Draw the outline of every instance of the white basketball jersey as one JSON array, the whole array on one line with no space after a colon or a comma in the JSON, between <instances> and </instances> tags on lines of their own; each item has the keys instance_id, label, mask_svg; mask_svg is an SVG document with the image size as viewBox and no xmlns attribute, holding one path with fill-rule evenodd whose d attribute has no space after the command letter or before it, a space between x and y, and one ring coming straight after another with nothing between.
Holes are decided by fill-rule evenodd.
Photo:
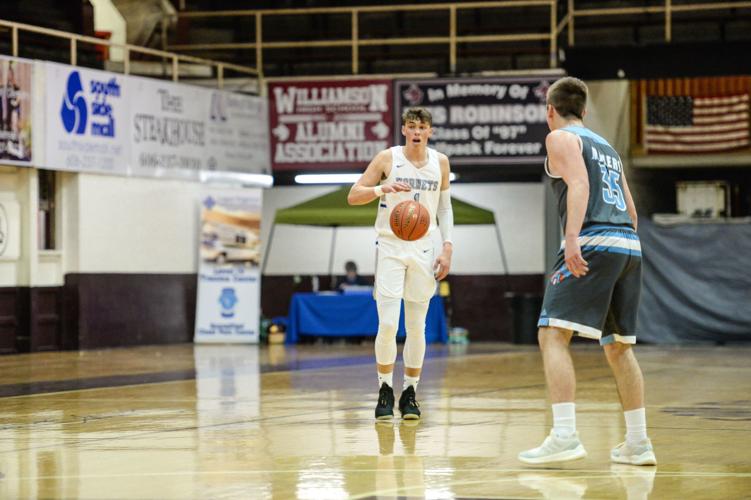
<instances>
[{"instance_id":1,"label":"white basketball jersey","mask_svg":"<svg viewBox=\"0 0 751 500\"><path fill-rule=\"evenodd\" d=\"M428 163L420 168L415 167L404 155L402 146L395 146L390 148L392 155L392 164L389 176L380 183L389 184L395 182L402 182L410 185L412 189L408 192L386 193L378 200L379 204L375 227L379 236L394 236L393 232L390 227L389 218L392 208L402 201L409 200L415 200L422 204L428 209L430 217L430 227L426 235L430 234L437 226L436 217L440 194L442 180L438 152L431 148L427 148Z\"/></svg>"}]
</instances>

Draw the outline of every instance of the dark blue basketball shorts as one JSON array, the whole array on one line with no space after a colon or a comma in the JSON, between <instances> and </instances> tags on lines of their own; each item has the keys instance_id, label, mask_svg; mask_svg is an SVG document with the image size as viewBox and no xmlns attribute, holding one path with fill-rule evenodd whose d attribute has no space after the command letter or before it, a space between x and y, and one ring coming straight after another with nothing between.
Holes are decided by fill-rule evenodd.
<instances>
[{"instance_id":1,"label":"dark blue basketball shorts","mask_svg":"<svg viewBox=\"0 0 751 500\"><path fill-rule=\"evenodd\" d=\"M573 331L575 335L599 340L601 345L617 342L632 344L636 342L635 330L641 286L641 246L636 232L629 228L613 226L595 226L584 229L580 234L579 241L583 258L588 262L589 272L583 277L575 278L566 267L564 260L564 243L559 252L554 270L547 284L538 326L543 327L549 326Z\"/></svg>"}]
</instances>

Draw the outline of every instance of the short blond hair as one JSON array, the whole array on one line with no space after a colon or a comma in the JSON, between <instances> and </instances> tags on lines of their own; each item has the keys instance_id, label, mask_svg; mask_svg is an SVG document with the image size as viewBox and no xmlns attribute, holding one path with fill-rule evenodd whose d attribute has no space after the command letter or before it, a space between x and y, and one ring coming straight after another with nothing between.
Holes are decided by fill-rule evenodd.
<instances>
[{"instance_id":1,"label":"short blond hair","mask_svg":"<svg viewBox=\"0 0 751 500\"><path fill-rule=\"evenodd\" d=\"M432 115L426 108L422 107L410 107L405 110L402 114L402 125L406 124L407 122L412 120L428 124L428 125L432 126Z\"/></svg>"}]
</instances>

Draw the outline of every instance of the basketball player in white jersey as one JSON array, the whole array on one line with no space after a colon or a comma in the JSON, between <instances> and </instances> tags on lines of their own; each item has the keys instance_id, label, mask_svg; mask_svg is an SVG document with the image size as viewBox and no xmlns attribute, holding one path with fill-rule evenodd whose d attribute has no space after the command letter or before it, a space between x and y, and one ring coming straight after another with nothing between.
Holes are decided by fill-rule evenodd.
<instances>
[{"instance_id":1,"label":"basketball player in white jersey","mask_svg":"<svg viewBox=\"0 0 751 500\"><path fill-rule=\"evenodd\" d=\"M447 277L451 266L453 217L449 189L450 164L447 156L427 147L432 131L432 116L425 108L409 108L402 114L402 133L406 139L405 146L394 146L377 154L349 193L348 202L352 205L368 204L377 198L379 205L375 226L378 236L374 294L377 304L379 324L375 345L378 380L380 388L375 414L377 420L392 419L395 400L393 390L393 372L397 354L396 336L399 320L401 299L404 299L406 338L403 355L405 369L404 388L399 401L399 408L403 419L417 420L421 416L415 393L422 369L425 351L425 323L429 302L435 292L436 281ZM431 222L427 234L416 241L404 241L394 236L389 223L389 216L393 207L404 200L416 200L428 209ZM435 257L431 234L438 227L442 240L441 254Z\"/></svg>"}]
</instances>

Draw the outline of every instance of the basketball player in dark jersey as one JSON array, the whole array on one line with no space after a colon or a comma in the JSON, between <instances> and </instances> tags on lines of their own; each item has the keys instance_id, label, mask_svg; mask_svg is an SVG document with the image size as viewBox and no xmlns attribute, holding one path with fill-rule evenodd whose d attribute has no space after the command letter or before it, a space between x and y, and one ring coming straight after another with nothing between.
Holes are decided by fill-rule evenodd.
<instances>
[{"instance_id":1,"label":"basketball player in dark jersey","mask_svg":"<svg viewBox=\"0 0 751 500\"><path fill-rule=\"evenodd\" d=\"M582 80L566 77L555 82L547 93L547 120L551 131L546 139L547 157L545 167L558 200L558 210L565 235L552 276L547 285L539 322L538 340L542 352L547 385L552 403L554 426L541 446L519 453L519 460L526 463L539 464L579 459L587 456L575 426L575 374L568 343L573 335L599 340L614 374L625 418L627 431L625 441L611 451L611 461L636 465L656 465L656 458L646 431L643 376L630 345L635 343L636 318L641 286L641 246L636 232L637 215L619 156L606 140L583 126L588 89Z\"/></svg>"}]
</instances>

